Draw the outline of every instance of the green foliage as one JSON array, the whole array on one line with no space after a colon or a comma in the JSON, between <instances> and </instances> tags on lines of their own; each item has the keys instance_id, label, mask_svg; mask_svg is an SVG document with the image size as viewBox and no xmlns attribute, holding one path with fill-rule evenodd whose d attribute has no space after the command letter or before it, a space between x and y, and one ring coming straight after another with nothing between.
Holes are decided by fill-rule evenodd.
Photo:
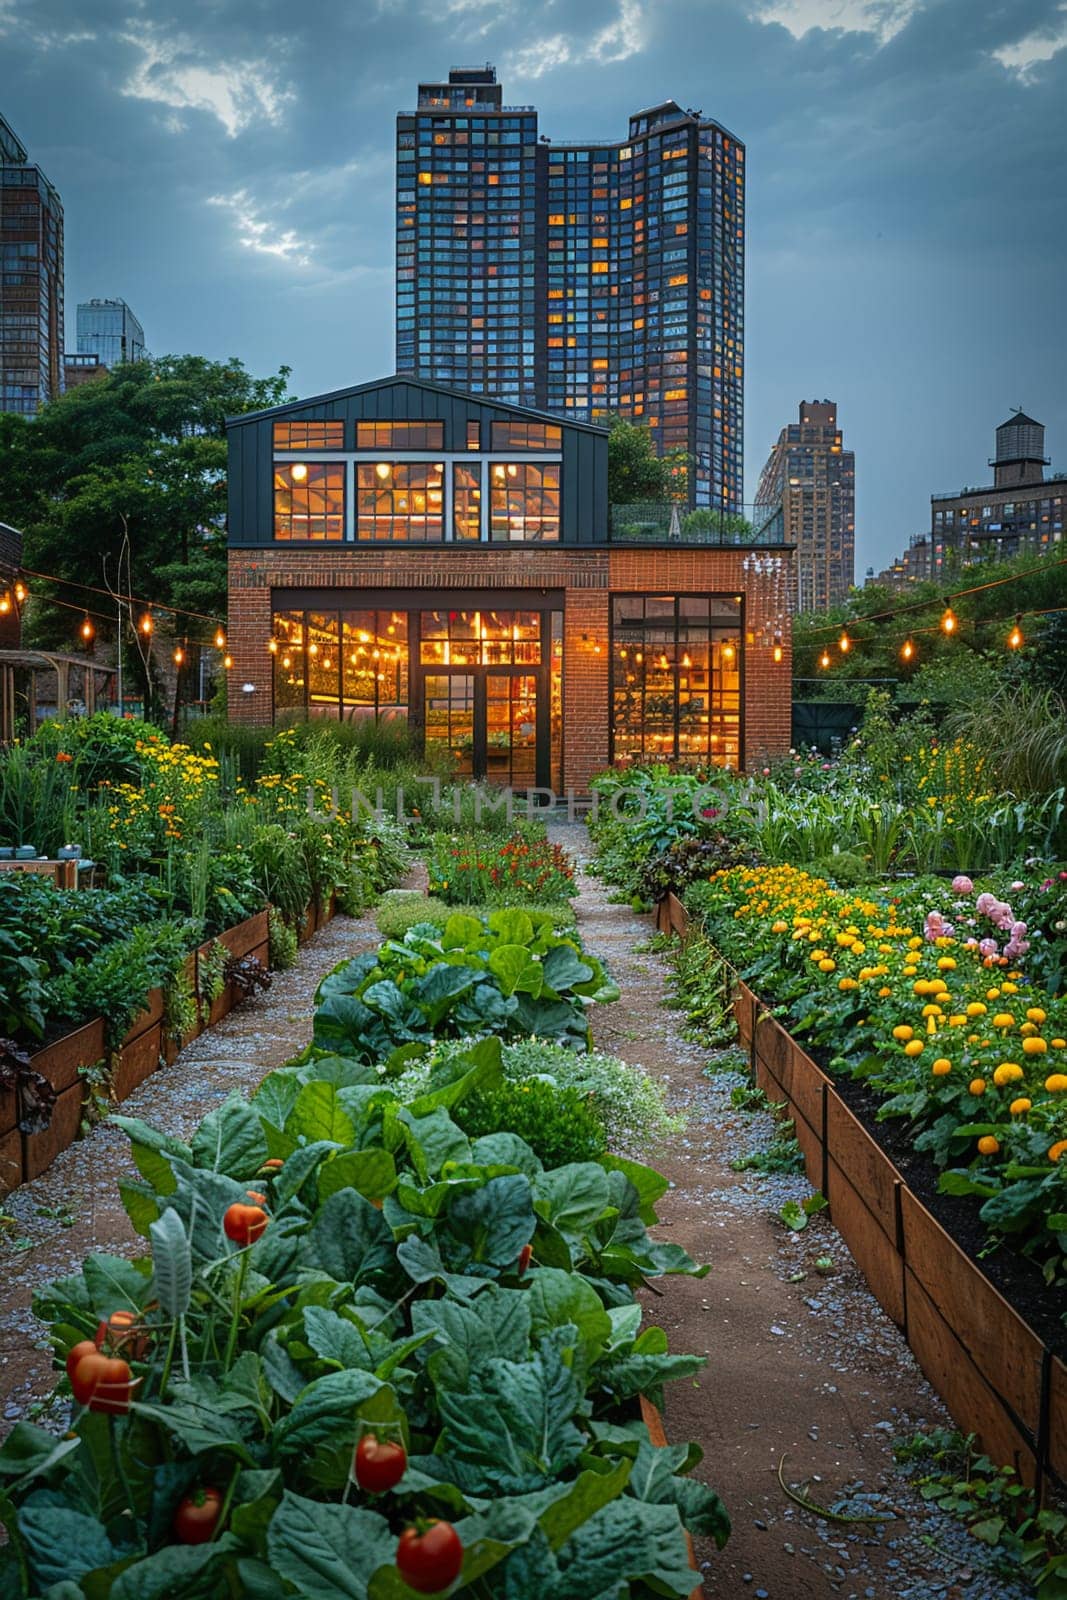
<instances>
[{"instance_id":1,"label":"green foliage","mask_svg":"<svg viewBox=\"0 0 1067 1600\"><path fill-rule=\"evenodd\" d=\"M667 501L675 496L675 484L670 463L656 454L651 433L648 428L613 414L609 421L608 460L608 497L611 505L617 506L643 502Z\"/></svg>"},{"instance_id":2,"label":"green foliage","mask_svg":"<svg viewBox=\"0 0 1067 1600\"><path fill-rule=\"evenodd\" d=\"M269 955L270 965L273 970L282 971L291 968L296 962L298 950L298 936L296 928L286 923L279 909L272 905L269 910L268 922L269 930Z\"/></svg>"},{"instance_id":3,"label":"green foliage","mask_svg":"<svg viewBox=\"0 0 1067 1600\"><path fill-rule=\"evenodd\" d=\"M577 894L574 864L560 845L548 843L541 823L528 822L501 842L473 834L435 834L427 857L429 893L455 906L491 903L513 904L529 900L549 905Z\"/></svg>"},{"instance_id":4,"label":"green foliage","mask_svg":"<svg viewBox=\"0 0 1067 1600\"><path fill-rule=\"evenodd\" d=\"M673 956L671 984L677 1006L685 1013L685 1033L703 1045L713 1046L735 1042L737 1032L732 1006L734 975L728 963L708 938L697 929L678 943Z\"/></svg>"},{"instance_id":5,"label":"green foliage","mask_svg":"<svg viewBox=\"0 0 1067 1600\"><path fill-rule=\"evenodd\" d=\"M428 896L416 890L396 889L387 892L382 898L377 909L376 920L380 933L388 940L402 940L411 929L425 923L442 931L453 909L442 900Z\"/></svg>"},{"instance_id":6,"label":"green foliage","mask_svg":"<svg viewBox=\"0 0 1067 1600\"><path fill-rule=\"evenodd\" d=\"M762 1112L771 1116L774 1123L773 1135L768 1145L731 1161L731 1168L736 1171L755 1171L766 1174L775 1173L801 1173L805 1170L803 1155L796 1138L794 1121L787 1115L786 1105L769 1100L763 1091L753 1084L745 1084L734 1089L731 1094L731 1105L736 1109L751 1114Z\"/></svg>"},{"instance_id":7,"label":"green foliage","mask_svg":"<svg viewBox=\"0 0 1067 1600\"><path fill-rule=\"evenodd\" d=\"M1036 1600L1061 1600L1067 1589L1067 1516L1054 1505L1040 1511L1035 1496L1009 1467L999 1467L977 1449L975 1436L941 1428L893 1441L896 1460L908 1474L923 1500L961 1521L974 1538L994 1551L994 1571L1007 1579L1018 1579L1021 1572L1032 1586Z\"/></svg>"},{"instance_id":8,"label":"green foliage","mask_svg":"<svg viewBox=\"0 0 1067 1600\"><path fill-rule=\"evenodd\" d=\"M1023 684L1001 687L995 695L980 704L959 708L949 719L946 732L986 750L999 787L1013 796L1028 798L1067 788L1067 702L1056 690ZM993 728L997 735L990 739Z\"/></svg>"},{"instance_id":9,"label":"green foliage","mask_svg":"<svg viewBox=\"0 0 1067 1600\"><path fill-rule=\"evenodd\" d=\"M507 1131L523 1138L544 1165L551 1167L596 1160L607 1148L602 1120L588 1098L576 1089L535 1078L520 1083L504 1082L492 1088L475 1092L454 1109L455 1120L471 1138Z\"/></svg>"},{"instance_id":10,"label":"green foliage","mask_svg":"<svg viewBox=\"0 0 1067 1600\"><path fill-rule=\"evenodd\" d=\"M48 985L50 1022L68 1029L98 1015L104 1017L107 1048L116 1050L135 1016L143 1009L150 988L173 986L188 951L196 945L198 930L190 924L159 921L134 929L126 938L105 946L87 960L76 960Z\"/></svg>"}]
</instances>

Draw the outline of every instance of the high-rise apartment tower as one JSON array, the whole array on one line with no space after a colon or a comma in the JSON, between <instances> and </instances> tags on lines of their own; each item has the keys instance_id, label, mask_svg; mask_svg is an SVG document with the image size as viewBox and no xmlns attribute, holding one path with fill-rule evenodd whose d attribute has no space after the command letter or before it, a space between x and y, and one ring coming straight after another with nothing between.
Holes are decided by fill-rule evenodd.
<instances>
[{"instance_id":1,"label":"high-rise apartment tower","mask_svg":"<svg viewBox=\"0 0 1067 1600\"><path fill-rule=\"evenodd\" d=\"M34 415L40 406L59 395L63 388L64 274L63 208L60 198L39 167L30 163L26 150L5 120L0 116L0 410Z\"/></svg>"},{"instance_id":2,"label":"high-rise apartment tower","mask_svg":"<svg viewBox=\"0 0 1067 1600\"><path fill-rule=\"evenodd\" d=\"M659 454L682 450L691 457L690 494L694 504L733 510L742 500L744 192L744 147L720 124L669 100L631 116L625 140L559 143L539 134L536 107L506 105L493 67L452 69L446 82L420 83L416 111L397 116L397 371L584 421L599 421L614 413L649 426Z\"/></svg>"},{"instance_id":3,"label":"high-rise apartment tower","mask_svg":"<svg viewBox=\"0 0 1067 1600\"><path fill-rule=\"evenodd\" d=\"M757 520L781 510L785 541L796 546L797 611L825 610L843 599L854 582L855 548L855 453L843 448L843 436L837 421L837 403L827 400L800 403L798 422L783 428L762 472L757 493Z\"/></svg>"}]
</instances>

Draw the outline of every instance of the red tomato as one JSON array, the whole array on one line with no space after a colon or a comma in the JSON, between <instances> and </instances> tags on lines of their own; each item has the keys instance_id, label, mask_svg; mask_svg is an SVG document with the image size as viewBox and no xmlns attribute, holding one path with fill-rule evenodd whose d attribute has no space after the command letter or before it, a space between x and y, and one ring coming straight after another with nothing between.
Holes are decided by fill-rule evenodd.
<instances>
[{"instance_id":1,"label":"red tomato","mask_svg":"<svg viewBox=\"0 0 1067 1600\"><path fill-rule=\"evenodd\" d=\"M128 1411L133 1392L140 1380L134 1380L129 1363L122 1359L109 1357L94 1348L93 1353L84 1355L75 1367L71 1380L73 1392L79 1403L87 1405L90 1410L115 1415L124 1414Z\"/></svg>"},{"instance_id":2,"label":"red tomato","mask_svg":"<svg viewBox=\"0 0 1067 1600\"><path fill-rule=\"evenodd\" d=\"M259 1205L247 1205L237 1202L229 1207L224 1215L223 1226L226 1236L243 1248L254 1242L265 1231L269 1220L266 1212Z\"/></svg>"},{"instance_id":3,"label":"red tomato","mask_svg":"<svg viewBox=\"0 0 1067 1600\"><path fill-rule=\"evenodd\" d=\"M421 1528L412 1526L406 1529L398 1542L396 1564L401 1576L410 1587L421 1593L435 1593L449 1586L460 1573L463 1559L463 1546L452 1524L439 1520L430 1520Z\"/></svg>"},{"instance_id":4,"label":"red tomato","mask_svg":"<svg viewBox=\"0 0 1067 1600\"><path fill-rule=\"evenodd\" d=\"M172 1520L172 1532L180 1543L192 1545L206 1543L211 1540L220 1516L223 1497L220 1491L213 1487L201 1487L185 1497L178 1506Z\"/></svg>"},{"instance_id":5,"label":"red tomato","mask_svg":"<svg viewBox=\"0 0 1067 1600\"><path fill-rule=\"evenodd\" d=\"M526 1271L530 1264L533 1253L532 1244L528 1243L522 1247L518 1260L517 1269L517 1275L521 1277Z\"/></svg>"},{"instance_id":6,"label":"red tomato","mask_svg":"<svg viewBox=\"0 0 1067 1600\"><path fill-rule=\"evenodd\" d=\"M97 1345L91 1340L82 1340L75 1344L71 1349L66 1358L66 1369L68 1377L73 1383L74 1372L78 1364L83 1357L97 1353Z\"/></svg>"},{"instance_id":7,"label":"red tomato","mask_svg":"<svg viewBox=\"0 0 1067 1600\"><path fill-rule=\"evenodd\" d=\"M354 1457L354 1474L359 1487L370 1493L379 1494L394 1487L403 1477L406 1470L407 1458L403 1444L386 1439L380 1439L370 1431L359 1440Z\"/></svg>"}]
</instances>

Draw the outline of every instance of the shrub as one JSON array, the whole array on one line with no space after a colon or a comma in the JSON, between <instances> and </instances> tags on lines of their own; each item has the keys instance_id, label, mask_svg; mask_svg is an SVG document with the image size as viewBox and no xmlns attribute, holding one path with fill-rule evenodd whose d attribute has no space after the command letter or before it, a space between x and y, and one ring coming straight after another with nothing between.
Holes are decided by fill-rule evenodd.
<instances>
[{"instance_id":1,"label":"shrub","mask_svg":"<svg viewBox=\"0 0 1067 1600\"><path fill-rule=\"evenodd\" d=\"M409 930L421 924L427 924L443 930L452 909L442 900L425 895L415 890L396 889L385 893L379 905L376 917L378 928L385 939L402 940Z\"/></svg>"},{"instance_id":2,"label":"shrub","mask_svg":"<svg viewBox=\"0 0 1067 1600\"><path fill-rule=\"evenodd\" d=\"M573 863L562 847L549 843L535 823L510 835L503 843L488 843L478 834L435 834L427 862L430 892L452 904L511 903L518 899L533 899L541 903L562 900L576 894Z\"/></svg>"},{"instance_id":3,"label":"shrub","mask_svg":"<svg viewBox=\"0 0 1067 1600\"><path fill-rule=\"evenodd\" d=\"M663 1089L645 1070L609 1054L596 1051L581 1055L547 1042L535 1039L506 1045L502 1057L507 1078L522 1084L546 1074L560 1087L573 1089L594 1108L610 1146L635 1148L665 1138L685 1128L685 1117L673 1115L666 1108Z\"/></svg>"},{"instance_id":4,"label":"shrub","mask_svg":"<svg viewBox=\"0 0 1067 1600\"><path fill-rule=\"evenodd\" d=\"M287 970L295 964L298 948L298 936L296 928L286 922L278 909L272 905L269 911L268 919L269 931L269 958L271 967L277 971Z\"/></svg>"},{"instance_id":5,"label":"shrub","mask_svg":"<svg viewBox=\"0 0 1067 1600\"><path fill-rule=\"evenodd\" d=\"M547 1167L596 1160L607 1148L602 1122L589 1098L575 1089L535 1079L521 1083L510 1083L472 1093L452 1110L453 1119L472 1138L503 1131L514 1133L523 1139Z\"/></svg>"}]
</instances>

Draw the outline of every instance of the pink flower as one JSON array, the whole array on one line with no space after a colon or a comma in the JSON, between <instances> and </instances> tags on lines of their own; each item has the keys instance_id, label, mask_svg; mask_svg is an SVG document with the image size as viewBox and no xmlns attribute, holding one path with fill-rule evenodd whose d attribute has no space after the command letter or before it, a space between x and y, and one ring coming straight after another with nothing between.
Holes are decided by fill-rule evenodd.
<instances>
[{"instance_id":1,"label":"pink flower","mask_svg":"<svg viewBox=\"0 0 1067 1600\"><path fill-rule=\"evenodd\" d=\"M953 892L958 895L970 895L973 891L973 883L971 879L964 874L959 874L952 881L951 887Z\"/></svg>"},{"instance_id":2,"label":"pink flower","mask_svg":"<svg viewBox=\"0 0 1067 1600\"><path fill-rule=\"evenodd\" d=\"M1025 885L1022 880L1017 880L1012 882L1011 889L1016 892L1024 889Z\"/></svg>"},{"instance_id":3,"label":"pink flower","mask_svg":"<svg viewBox=\"0 0 1067 1600\"><path fill-rule=\"evenodd\" d=\"M976 904L976 909L980 915L988 915L992 913L992 908L998 904L996 896L987 891L979 895Z\"/></svg>"},{"instance_id":4,"label":"pink flower","mask_svg":"<svg viewBox=\"0 0 1067 1600\"><path fill-rule=\"evenodd\" d=\"M1012 924L1010 932L1012 941L1017 941L1025 938L1028 931L1028 926L1026 922L1022 921L1017 921Z\"/></svg>"},{"instance_id":5,"label":"pink flower","mask_svg":"<svg viewBox=\"0 0 1067 1600\"><path fill-rule=\"evenodd\" d=\"M770 776L770 767L765 767L762 771L762 776Z\"/></svg>"},{"instance_id":6,"label":"pink flower","mask_svg":"<svg viewBox=\"0 0 1067 1600\"><path fill-rule=\"evenodd\" d=\"M964 942L964 948L973 950L978 948L978 942L975 938L971 937Z\"/></svg>"},{"instance_id":7,"label":"pink flower","mask_svg":"<svg viewBox=\"0 0 1067 1600\"><path fill-rule=\"evenodd\" d=\"M987 938L980 941L978 946L980 953L984 956L992 956L996 955L998 948L997 941L991 938Z\"/></svg>"}]
</instances>

